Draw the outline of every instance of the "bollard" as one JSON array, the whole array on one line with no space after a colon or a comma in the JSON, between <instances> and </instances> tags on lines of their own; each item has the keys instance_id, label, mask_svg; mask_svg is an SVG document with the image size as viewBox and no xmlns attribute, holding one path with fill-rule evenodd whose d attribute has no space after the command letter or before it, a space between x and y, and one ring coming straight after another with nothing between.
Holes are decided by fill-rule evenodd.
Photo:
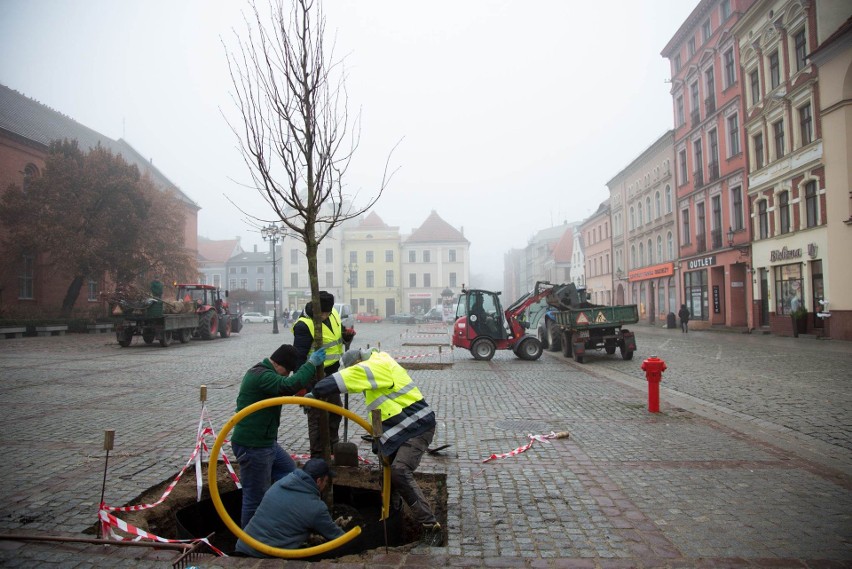
<instances>
[{"instance_id":1,"label":"bollard","mask_svg":"<svg viewBox=\"0 0 852 569\"><path fill-rule=\"evenodd\" d=\"M659 399L659 387L662 377L662 372L667 369L665 362L656 356L653 355L643 361L641 368L646 374L646 379L648 382L648 404L649 412L656 413L660 412Z\"/></svg>"}]
</instances>

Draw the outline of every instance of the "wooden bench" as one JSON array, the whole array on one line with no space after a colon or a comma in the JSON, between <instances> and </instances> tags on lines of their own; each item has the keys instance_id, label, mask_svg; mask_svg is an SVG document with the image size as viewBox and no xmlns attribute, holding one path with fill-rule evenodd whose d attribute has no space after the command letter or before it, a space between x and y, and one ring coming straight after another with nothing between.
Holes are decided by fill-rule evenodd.
<instances>
[{"instance_id":1,"label":"wooden bench","mask_svg":"<svg viewBox=\"0 0 852 569\"><path fill-rule=\"evenodd\" d=\"M0 327L0 335L3 339L14 338L21 338L26 331L26 327Z\"/></svg>"},{"instance_id":2,"label":"wooden bench","mask_svg":"<svg viewBox=\"0 0 852 569\"><path fill-rule=\"evenodd\" d=\"M94 324L88 324L87 329L88 333L92 334L101 333L108 333L113 331L114 327L113 323L98 323Z\"/></svg>"},{"instance_id":3,"label":"wooden bench","mask_svg":"<svg viewBox=\"0 0 852 569\"><path fill-rule=\"evenodd\" d=\"M68 329L68 325L54 325L52 326L36 326L35 330L38 336L52 336L54 335L63 336Z\"/></svg>"}]
</instances>

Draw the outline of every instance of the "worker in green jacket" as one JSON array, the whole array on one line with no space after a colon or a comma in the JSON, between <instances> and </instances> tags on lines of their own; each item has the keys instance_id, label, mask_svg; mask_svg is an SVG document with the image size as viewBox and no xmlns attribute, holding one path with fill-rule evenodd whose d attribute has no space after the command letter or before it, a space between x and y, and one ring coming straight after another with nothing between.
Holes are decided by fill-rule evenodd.
<instances>
[{"instance_id":1,"label":"worker in green jacket","mask_svg":"<svg viewBox=\"0 0 852 569\"><path fill-rule=\"evenodd\" d=\"M234 428L230 443L239 466L242 492L241 526L245 527L253 516L265 493L272 483L295 470L296 466L290 455L277 442L281 413L281 405L264 408L245 417ZM323 349L313 352L306 362L296 371L296 362L300 359L296 349L291 345L283 344L272 355L248 370L243 378L237 400L236 412L264 399L295 394L305 388L309 388L315 377L316 367L323 364L326 356Z\"/></svg>"}]
</instances>

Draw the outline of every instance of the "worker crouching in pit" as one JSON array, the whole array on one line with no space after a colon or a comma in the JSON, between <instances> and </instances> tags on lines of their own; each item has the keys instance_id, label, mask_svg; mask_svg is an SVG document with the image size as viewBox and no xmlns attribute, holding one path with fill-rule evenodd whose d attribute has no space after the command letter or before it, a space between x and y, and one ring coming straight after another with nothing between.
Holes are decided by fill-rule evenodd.
<instances>
[{"instance_id":1,"label":"worker crouching in pit","mask_svg":"<svg viewBox=\"0 0 852 569\"><path fill-rule=\"evenodd\" d=\"M374 439L374 451L389 459L391 467L392 506L397 510L401 509L403 500L408 506L415 521L421 525L421 543L434 546L441 544L443 537L441 527L414 476L423 455L427 450L434 437L436 425L435 415L405 369L398 364L389 354L376 350L353 350L344 353L341 361L343 368L318 382L308 396L321 398L338 393L364 393L366 406L369 411L377 409L381 411L382 423L382 433L378 440Z\"/></svg>"}]
</instances>

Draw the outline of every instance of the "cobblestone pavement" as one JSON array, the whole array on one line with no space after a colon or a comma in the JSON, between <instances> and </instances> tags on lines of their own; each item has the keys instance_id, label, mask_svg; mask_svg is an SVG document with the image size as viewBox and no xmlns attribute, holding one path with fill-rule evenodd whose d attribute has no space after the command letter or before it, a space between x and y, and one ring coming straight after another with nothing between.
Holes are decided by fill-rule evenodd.
<instances>
[{"instance_id":1,"label":"cobblestone pavement","mask_svg":"<svg viewBox=\"0 0 852 569\"><path fill-rule=\"evenodd\" d=\"M356 346L379 345L413 368L410 372L439 417L435 444L453 444L442 456L425 456L420 471L446 474L449 495L446 546L379 549L355 563L283 561L204 557L193 562L198 567L579 567L852 567L852 343L808 339L635 327L639 349L633 361L594 353L581 365L549 351L537 362L522 361L506 350L489 362L475 361L466 351L450 350L445 326L410 326L383 324L359 324ZM208 385L208 410L217 428L230 418L242 372L291 337L288 329L271 335L271 324L254 324L227 340L147 347L139 338L129 348L120 348L111 334L0 340L0 436L5 454L0 471L0 534L78 535L94 524L104 475L103 431L115 429L115 446L109 457L106 502L128 504L143 491L175 476L192 452L200 410L199 385ZM7 567L168 567L176 557L175 551L0 539L0 565ZM661 413L649 414L641 360L653 353L668 362L661 389ZM307 452L304 415L285 407L279 439L295 453ZM518 456L482 463L491 453L505 453L529 443L528 435L553 431L570 431L570 438L537 443ZM353 410L363 414L362 396L350 397ZM423 369L427 363L449 364L445 369ZM370 455L362 441L359 453Z\"/></svg>"}]
</instances>

